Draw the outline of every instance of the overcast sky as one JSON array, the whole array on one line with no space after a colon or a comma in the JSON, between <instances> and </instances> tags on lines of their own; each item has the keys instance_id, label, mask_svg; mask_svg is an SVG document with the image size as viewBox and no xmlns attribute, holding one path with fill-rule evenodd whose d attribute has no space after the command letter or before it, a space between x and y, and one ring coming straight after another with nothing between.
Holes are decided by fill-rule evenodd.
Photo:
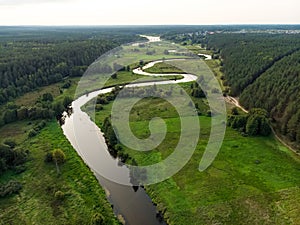
<instances>
[{"instance_id":1,"label":"overcast sky","mask_svg":"<svg viewBox=\"0 0 300 225\"><path fill-rule=\"evenodd\" d=\"M0 25L132 25L141 25L145 24L149 25L164 24L300 24L300 0L216 0L152 0L148 1L142 0L0 0Z\"/></svg>"}]
</instances>

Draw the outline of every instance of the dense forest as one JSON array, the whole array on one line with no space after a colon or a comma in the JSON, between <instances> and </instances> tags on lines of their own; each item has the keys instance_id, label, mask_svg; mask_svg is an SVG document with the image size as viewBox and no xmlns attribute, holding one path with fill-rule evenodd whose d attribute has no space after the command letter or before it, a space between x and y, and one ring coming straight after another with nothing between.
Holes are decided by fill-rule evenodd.
<instances>
[{"instance_id":1,"label":"dense forest","mask_svg":"<svg viewBox=\"0 0 300 225\"><path fill-rule=\"evenodd\" d=\"M213 52L213 58L220 59L221 70L224 74L222 78L224 86L230 87L225 94L229 94L233 96L239 96L241 104L247 109L258 108L266 109L272 119L273 125L280 133L284 135L291 141L299 145L300 141L300 110L299 101L300 91L299 87L300 77L300 34L271 33L263 32L252 33L236 32L232 30L229 32L211 32L207 33L202 31L177 35L173 34L164 35L167 39L184 44L196 44Z\"/></svg>"},{"instance_id":2,"label":"dense forest","mask_svg":"<svg viewBox=\"0 0 300 225\"><path fill-rule=\"evenodd\" d=\"M281 133L288 136L291 141L300 142L299 97L299 91L297 87L299 80L299 66L300 34L244 33L236 32L244 28L239 26L188 26L184 27L178 26L138 27L88 27L77 29L70 27L61 28L55 27L42 28L34 27L6 27L0 30L0 105L4 105L19 96L43 86L55 83L70 77L81 76L89 65L103 53L121 44L139 40L137 34L149 31L156 33L161 33L163 38L184 44L198 44L214 52L214 58L221 58L221 69L224 73L223 82L225 86L230 86L230 95L241 97L241 103L247 108L263 108L267 110ZM51 97L43 96L38 106L32 109L19 108L12 104L8 103L0 116L0 125L21 118L36 118L38 114L43 120L63 111L64 107L72 99L65 99L65 102L49 104ZM253 26L246 29L293 29L289 26L275 27ZM63 88L69 87L67 80Z\"/></svg>"},{"instance_id":3,"label":"dense forest","mask_svg":"<svg viewBox=\"0 0 300 225\"><path fill-rule=\"evenodd\" d=\"M269 111L271 116L277 122L276 124L281 133L288 136L289 139L294 142L300 143L300 91L299 87L300 77L300 51L288 56L274 64L274 66L261 75L254 83L245 89L241 95L240 102L248 108L257 107L262 107Z\"/></svg>"},{"instance_id":4,"label":"dense forest","mask_svg":"<svg viewBox=\"0 0 300 225\"><path fill-rule=\"evenodd\" d=\"M61 114L73 100L74 91L78 80L71 77L80 77L91 63L104 53L121 44L141 39L133 33L121 34L119 32L100 29L80 28L0 27L0 124L1 128L0 143L0 224L119 224L114 216L111 206L105 198L105 194L93 174L77 154L64 136L60 127L54 117ZM19 99L28 95L32 101L18 103ZM56 173L52 173L55 165ZM30 209L29 212L20 208Z\"/></svg>"},{"instance_id":5,"label":"dense forest","mask_svg":"<svg viewBox=\"0 0 300 225\"><path fill-rule=\"evenodd\" d=\"M68 113L72 114L72 109L67 107L73 100L71 96L80 77L89 65L102 54L121 44L141 40L138 34L160 35L164 38L200 49L205 52L213 53L214 62L221 68L220 79L231 88L223 94L239 96L241 104L250 111L246 115L234 107L228 119L228 127L223 146L215 163L204 173L195 172L209 136L211 119L214 115L205 103L205 94L196 83L187 83L182 86L194 101L201 123L201 134L203 139L189 164L167 181L145 189L169 223L183 224L238 223L252 224L258 222L288 224L286 218L297 218L299 189L299 180L297 174L300 166L285 152L279 151L274 138L269 135L272 131L270 124L294 143L300 143L300 34L238 33L244 26L180 26L128 27L43 27L0 27L0 147L0 210L0 224L22 224L26 223L49 224L119 224L112 211L113 205L107 202L105 195L92 173L67 140L54 117L67 109ZM162 144L157 151L147 152L147 157L141 156L120 144L110 121L111 104L119 93L120 87L116 85L113 93L97 96L95 109L101 112L101 129L104 133L110 153L122 161L135 165L150 164L153 159L170 154L176 137L180 135L173 124L177 117L169 117L173 110L168 105L153 98L145 99L152 104L137 104L132 112L136 121L132 120L133 128L146 133L149 126L143 126L155 113L159 111L174 128L166 138L166 145ZM124 88L120 97L126 98L158 92L162 97L172 95L172 89L164 92L154 85L144 89ZM36 98L27 105L23 105L17 100L33 93ZM269 26L260 26L252 25L248 29L268 29ZM57 93L47 88L55 86ZM286 29L283 24L275 29ZM115 73L114 79L123 75ZM193 105L191 100L187 105ZM157 111L151 111L156 107ZM276 211L278 206L280 213Z\"/></svg>"},{"instance_id":6,"label":"dense forest","mask_svg":"<svg viewBox=\"0 0 300 225\"><path fill-rule=\"evenodd\" d=\"M72 35L64 38L59 35L54 39L50 40L48 36L42 37L38 36L35 38L28 40L19 39L15 40L0 41L0 105L16 97L33 90L38 87L45 86L60 81L66 77L81 76L89 65L102 54L124 42L129 42L133 40L133 36L126 35L121 37L113 36L109 39L101 36L92 38L92 33L90 38L81 39L81 34Z\"/></svg>"},{"instance_id":7,"label":"dense forest","mask_svg":"<svg viewBox=\"0 0 300 225\"><path fill-rule=\"evenodd\" d=\"M290 55L296 51L300 50L300 35L281 35L259 34L223 34L219 35L212 35L207 38L207 48L212 49L220 53L224 67L223 70L225 74L226 81L231 88L231 95L238 96L248 86L252 84L259 76L273 66L275 62L279 61L286 56Z\"/></svg>"},{"instance_id":8,"label":"dense forest","mask_svg":"<svg viewBox=\"0 0 300 225\"><path fill-rule=\"evenodd\" d=\"M10 102L16 98L26 93L57 82L65 81L61 88L68 88L72 83L66 78L82 76L88 66L102 54L123 43L131 42L141 38L132 33L126 33L115 30L109 30L85 28L78 29L72 28L45 28L41 29L33 28L20 28L16 27L12 28L7 27L0 30L0 105L2 108L0 115L0 125L19 120L27 119L50 118L61 113L72 100L69 96L58 103L53 101L53 97L49 95L42 96L40 100L36 105L29 108L17 106Z\"/></svg>"},{"instance_id":9,"label":"dense forest","mask_svg":"<svg viewBox=\"0 0 300 225\"><path fill-rule=\"evenodd\" d=\"M249 109L254 108L263 108L267 110L273 120L273 124L281 134L286 135L290 141L300 144L300 106L299 101L300 91L299 87L300 77L300 36L298 35L234 34L223 34L221 35L213 35L207 38L207 48L217 51L221 56L225 78L224 82L231 87L230 94L235 96L239 95L241 104Z\"/></svg>"},{"instance_id":10,"label":"dense forest","mask_svg":"<svg viewBox=\"0 0 300 225\"><path fill-rule=\"evenodd\" d=\"M93 62L98 56L115 46L113 43L105 40L89 40L85 41L64 41L57 43L23 42L19 42L5 43L1 44L0 63L0 105L20 95L35 89L35 88L48 85L59 81L68 76L81 76L89 64Z\"/></svg>"}]
</instances>

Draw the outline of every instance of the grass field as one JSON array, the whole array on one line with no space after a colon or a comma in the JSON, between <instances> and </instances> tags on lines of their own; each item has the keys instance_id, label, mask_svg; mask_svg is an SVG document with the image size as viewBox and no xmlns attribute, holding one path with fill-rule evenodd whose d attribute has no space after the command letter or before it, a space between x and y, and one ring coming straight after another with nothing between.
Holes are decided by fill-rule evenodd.
<instances>
[{"instance_id":1,"label":"grass field","mask_svg":"<svg viewBox=\"0 0 300 225\"><path fill-rule=\"evenodd\" d=\"M181 74L179 73L184 73L181 69L177 68L176 67L171 65L167 63L161 62L163 63L158 63L156 64L152 67L145 70L145 72L152 73L177 73Z\"/></svg>"},{"instance_id":2,"label":"grass field","mask_svg":"<svg viewBox=\"0 0 300 225\"><path fill-rule=\"evenodd\" d=\"M27 93L22 96L17 98L14 102L19 106L23 105L24 106L33 106L36 102L43 94L47 93L51 93L53 97L57 100L63 98L63 96L69 95L70 96L74 95L77 84L80 78L71 78L67 80L69 80L71 84L70 88L66 89L61 88L65 81L64 81L40 88L32 92ZM61 92L62 90L63 94Z\"/></svg>"},{"instance_id":3,"label":"grass field","mask_svg":"<svg viewBox=\"0 0 300 225\"><path fill-rule=\"evenodd\" d=\"M165 212L165 217L169 224L298 224L298 217L300 210L299 200L300 196L300 179L299 175L300 165L300 160L272 137L242 137L238 132L227 127L226 136L221 149L216 159L210 168L203 172L199 172L198 167L210 133L210 117L200 116L201 133L199 143L191 160L181 171L171 178L161 183L146 187L149 194L158 205L159 209ZM151 152L143 153L126 148L125 151L141 165L148 165L163 159L169 155L177 144L180 133L180 121L172 107L158 99L147 99L139 102L131 112L131 128L137 137L144 138L149 135L148 124L151 117L160 116L164 119L169 128L166 138L158 148ZM102 119L110 113L111 104L106 106L104 110L97 113L96 120L100 126ZM154 108L164 108L163 112Z\"/></svg>"},{"instance_id":4,"label":"grass field","mask_svg":"<svg viewBox=\"0 0 300 225\"><path fill-rule=\"evenodd\" d=\"M66 139L61 129L56 121L50 121L47 125L35 138L27 139L26 131L31 127L25 121L7 125L1 128L0 133L0 142L5 137L12 137L17 138L17 141L22 143L20 147L30 150L30 158L26 165L26 171L19 175L8 173L1 177L1 183L13 178L21 182L23 187L19 195L3 198L0 202L0 224L89 224L92 218L95 213L101 213L106 219L106 224L118 224L118 223L107 200L104 192L93 175ZM62 149L66 155L67 161L60 167L61 175L57 175L56 169L54 163L44 163L45 154L57 148ZM65 200L59 201L55 198L56 191L63 191Z\"/></svg>"},{"instance_id":5,"label":"grass field","mask_svg":"<svg viewBox=\"0 0 300 225\"><path fill-rule=\"evenodd\" d=\"M23 188L20 193L21 194L1 199L0 204L0 224L89 224L94 213L101 213L106 219L106 224L118 224L112 212L110 205L107 201L104 192L91 171L82 161L63 134L61 129L56 121L48 122L46 127L34 138L28 140L28 133L38 121L20 121L8 124L0 128L0 143L9 138L16 141L20 148L30 149L30 158L26 165L26 171L19 176L9 171L1 176L1 183L5 183L12 179L22 182ZM14 102L19 106L23 105L29 107L35 104L38 99L45 93L51 93L57 102L67 96L74 96L79 78L71 79L71 87L61 91L62 82L47 86L26 94L18 98ZM62 174L57 176L55 165L52 163L48 164L44 162L45 154L57 148L61 148L66 155L67 159L66 163L60 167ZM145 76L134 75L130 72L118 72L117 79L109 79L106 86L130 82ZM65 199L61 202L57 201L54 196L56 191L62 191L65 195Z\"/></svg>"},{"instance_id":6,"label":"grass field","mask_svg":"<svg viewBox=\"0 0 300 225\"><path fill-rule=\"evenodd\" d=\"M201 46L199 45L189 45L185 47L187 48L187 49L191 51L195 54L206 54L211 55L212 53L212 51L208 50L204 49L206 48L201 48Z\"/></svg>"},{"instance_id":7,"label":"grass field","mask_svg":"<svg viewBox=\"0 0 300 225\"><path fill-rule=\"evenodd\" d=\"M146 45L142 46L131 46L133 45L126 46L122 46L121 50L114 53L114 55L110 55L101 60L100 63L102 65L110 65L114 63L121 65L130 65L133 67L131 69L139 64L140 61L143 61L144 63L149 62L156 60L179 58L192 58L186 54L188 50L176 45L172 45L172 43L164 42L160 42L158 43L150 43ZM110 86L116 84L121 84L120 81L107 81L109 77L108 74L102 73L100 76L96 66L94 70L92 69L89 75L84 78L86 79L81 80L80 87L76 96L84 94L91 91L99 89L99 87ZM118 74L122 74L124 80L122 81L127 83L132 81L136 78L142 78L136 75L130 76L133 74L130 72L118 72ZM182 53L166 54L165 53L166 50L175 49ZM162 79L161 77L148 77L149 80ZM98 65L97 63L93 65Z\"/></svg>"},{"instance_id":8,"label":"grass field","mask_svg":"<svg viewBox=\"0 0 300 225\"><path fill-rule=\"evenodd\" d=\"M273 136L267 137L244 137L238 132L230 128L226 129L226 136L219 154L211 166L203 172L198 172L198 167L209 137L212 118L205 116L208 109L207 102L203 99L191 98L198 106L203 116L198 116L201 129L198 145L191 159L180 172L164 182L146 187L148 193L157 206L164 214L165 220L170 224L265 224L299 224L300 206L300 179L299 175L300 165L300 159L279 143ZM111 208L105 197L104 192L91 172L83 162L66 139L56 121L50 121L47 125L35 138L27 139L27 133L34 125L27 120L6 125L0 129L0 142L9 137L14 138L21 147L30 150L30 159L26 164L27 170L18 176L9 171L1 178L1 182L6 182L12 178L22 182L23 188L20 194L5 198L0 200L0 224L88 224L95 213L101 213L106 219L106 224L117 224ZM177 145L180 134L180 119L174 107L164 100L156 98L147 98L138 102L130 113L130 124L132 131L137 137L144 138L149 136L148 123L154 117L160 117L165 120L168 130L165 140L153 151L144 153L135 151L124 146L124 151L137 161L139 165L148 165L159 161L169 156ZM74 95L78 80L74 80L70 89L65 90L62 94L58 93L61 83L40 89L16 100L17 105L33 105L42 93L51 92L58 100L66 95ZM56 148L60 148L65 152L67 159L66 163L60 167L62 173L58 177L54 163L47 164L43 161L47 152L51 151ZM122 83L126 83L141 77L128 72L118 72L117 79L110 79L106 85L111 86ZM104 106L103 110L96 112L96 124L101 127L105 118L111 114L112 103ZM218 61L206 61L211 68L220 76ZM56 191L62 191L65 196L64 201L59 201L54 197ZM189 103L177 98L181 107L186 107ZM189 90L190 83L180 84L185 90ZM150 60L151 56L144 57Z\"/></svg>"},{"instance_id":9,"label":"grass field","mask_svg":"<svg viewBox=\"0 0 300 225\"><path fill-rule=\"evenodd\" d=\"M206 60L205 62L208 66L213 72L215 76L218 80L221 88L223 89L221 90L225 90L226 86L224 86L222 81L221 78L223 74L220 70L221 66L220 65L220 60Z\"/></svg>"},{"instance_id":10,"label":"grass field","mask_svg":"<svg viewBox=\"0 0 300 225\"><path fill-rule=\"evenodd\" d=\"M28 133L38 121L29 121L25 120L8 124L0 128L0 144L6 139L12 139L16 141L19 147L30 151L29 161L25 163L26 169L22 174L16 174L11 171L2 174L0 183L3 184L12 179L21 182L23 187L20 194L0 199L0 224L42 224L90 224L92 218L97 212L103 215L107 224L119 224L113 213L111 207L106 198L106 195L91 171L84 163L65 137L59 125L56 120L48 121L46 127L36 136L32 138L28 139ZM79 78L75 79L71 79L71 87L65 90L61 93L62 82L41 88L16 99L15 102L17 105L32 106L45 93L50 93L55 97L55 101L61 100L66 96L74 96ZM60 167L61 175L57 175L56 168L54 163L45 163L44 160L47 153L57 148L62 149L66 155L67 161ZM62 191L64 194L64 200L56 200L55 195L56 191Z\"/></svg>"},{"instance_id":11,"label":"grass field","mask_svg":"<svg viewBox=\"0 0 300 225\"><path fill-rule=\"evenodd\" d=\"M121 71L117 72L117 79L111 79L113 78L108 79L108 80L104 86L105 87L107 87L117 85L130 83L136 81L140 79L143 79L143 82L150 81L164 80L171 79L181 79L184 77L179 75L173 76L168 77L158 76L153 77L149 76L138 75L131 72L125 71Z\"/></svg>"}]
</instances>

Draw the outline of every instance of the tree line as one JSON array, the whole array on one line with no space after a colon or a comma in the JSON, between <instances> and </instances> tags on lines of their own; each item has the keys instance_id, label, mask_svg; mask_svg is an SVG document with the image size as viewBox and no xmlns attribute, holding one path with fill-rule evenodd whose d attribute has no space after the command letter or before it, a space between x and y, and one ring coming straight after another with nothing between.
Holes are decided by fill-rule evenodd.
<instances>
[{"instance_id":1,"label":"tree line","mask_svg":"<svg viewBox=\"0 0 300 225\"><path fill-rule=\"evenodd\" d=\"M53 97L50 93L46 93L32 106L19 106L15 104L10 102L4 108L3 106L2 115L0 115L0 126L16 121L30 119L28 120L47 119L51 119L56 117L60 117L61 115L73 101L73 98L69 96L65 96L63 99L54 101ZM39 129L35 129L36 132L33 131L31 136L36 136L33 134L38 133Z\"/></svg>"},{"instance_id":2,"label":"tree line","mask_svg":"<svg viewBox=\"0 0 300 225\"><path fill-rule=\"evenodd\" d=\"M245 135L254 136L266 136L270 135L272 131L270 127L269 116L266 110L259 108L252 108L249 113L250 114L243 115L239 115L239 114L236 108L232 108L232 115L229 116L228 121L228 125L234 129L235 129L242 133L242 135L247 136Z\"/></svg>"},{"instance_id":3,"label":"tree line","mask_svg":"<svg viewBox=\"0 0 300 225\"><path fill-rule=\"evenodd\" d=\"M74 77L83 75L88 66L104 53L124 43L129 43L140 39L134 32L115 29L85 28L61 28L47 27L38 29L34 28L3 28L0 32L0 105L37 88L58 82L69 76Z\"/></svg>"},{"instance_id":4,"label":"tree line","mask_svg":"<svg viewBox=\"0 0 300 225\"><path fill-rule=\"evenodd\" d=\"M259 34L223 34L221 35L213 35L207 39L207 48L218 51L222 59L223 71L225 76L224 79L225 84L230 86L232 95L240 95L240 103L248 109L257 108L261 108L266 109L272 119L273 125L280 133L284 135L292 142L299 145L300 141L300 91L299 87L300 77L300 35L281 35Z\"/></svg>"},{"instance_id":5,"label":"tree line","mask_svg":"<svg viewBox=\"0 0 300 225\"><path fill-rule=\"evenodd\" d=\"M272 120L272 124L279 132L287 137L292 142L299 146L300 142L300 91L299 87L300 77L300 34L278 34L256 33L228 33L224 32L211 35L198 35L190 34L171 36L174 40L186 41L185 42L200 44L207 49L212 50L216 56L220 57L221 67L221 72L225 73L222 77L223 85L231 87L226 92L234 96L240 96L240 101L243 106L248 109L257 108L265 109ZM234 127L241 123L246 124L246 118L241 116L231 118ZM244 133L247 126L243 126Z\"/></svg>"},{"instance_id":6,"label":"tree line","mask_svg":"<svg viewBox=\"0 0 300 225\"><path fill-rule=\"evenodd\" d=\"M23 94L31 91L39 87L46 86L61 81L66 77L70 76L71 77L81 76L90 64L102 54L116 46L116 43L109 40L86 40L84 41L63 41L56 43L43 43L32 41L24 42L0 43L1 52L0 55L0 105L5 103Z\"/></svg>"},{"instance_id":7,"label":"tree line","mask_svg":"<svg viewBox=\"0 0 300 225\"><path fill-rule=\"evenodd\" d=\"M230 94L234 96L241 94L246 87L250 85L262 74L283 58L292 54L300 49L300 35L288 35L254 34L215 34L207 37L204 41L207 48L216 51L222 58L223 71L225 76L225 84L230 86L231 91Z\"/></svg>"},{"instance_id":8,"label":"tree line","mask_svg":"<svg viewBox=\"0 0 300 225\"><path fill-rule=\"evenodd\" d=\"M275 65L263 74L251 85L244 90L240 97L240 101L246 108L259 107L267 110L272 118L276 129L282 134L286 136L291 141L300 144L300 90L299 86L300 80L300 53L299 51L291 55L274 64Z\"/></svg>"},{"instance_id":9,"label":"tree line","mask_svg":"<svg viewBox=\"0 0 300 225\"><path fill-rule=\"evenodd\" d=\"M26 161L28 157L30 151L22 149L19 148L14 140L7 139L2 143L0 143L0 177L5 171L9 170L13 170L16 174L22 173L21 172L25 171L25 166L23 165Z\"/></svg>"},{"instance_id":10,"label":"tree line","mask_svg":"<svg viewBox=\"0 0 300 225\"><path fill-rule=\"evenodd\" d=\"M9 29L3 28L0 32L0 107L2 104L2 110L0 114L0 126L17 120L30 119L43 119L52 118L63 112L67 105L71 103L72 99L68 96L59 101L53 101L53 96L43 96L40 100L30 107L18 106L12 103L15 98L39 88L45 86L66 80L60 90L69 88L71 84L66 77L81 77L91 63L104 53L121 44L131 42L139 38L133 33L126 33L111 29L85 28L80 29L68 28L42 28L38 29L14 28ZM107 68L109 71L113 68Z\"/></svg>"}]
</instances>

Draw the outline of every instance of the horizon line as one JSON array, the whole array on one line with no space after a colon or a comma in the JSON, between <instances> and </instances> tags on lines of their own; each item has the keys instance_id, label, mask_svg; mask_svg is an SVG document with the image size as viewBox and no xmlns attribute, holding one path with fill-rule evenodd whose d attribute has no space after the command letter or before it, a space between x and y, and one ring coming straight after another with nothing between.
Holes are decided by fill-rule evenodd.
<instances>
[{"instance_id":1,"label":"horizon line","mask_svg":"<svg viewBox=\"0 0 300 225\"><path fill-rule=\"evenodd\" d=\"M115 26L115 27L140 26L291 26L300 25L300 23L239 23L233 24L227 23L229 24L55 24L51 25L47 24L16 24L10 25L4 24L0 24L0 27L67 27L65 26L74 27L88 27L86 26L93 27L106 27L111 26L109 27Z\"/></svg>"}]
</instances>

